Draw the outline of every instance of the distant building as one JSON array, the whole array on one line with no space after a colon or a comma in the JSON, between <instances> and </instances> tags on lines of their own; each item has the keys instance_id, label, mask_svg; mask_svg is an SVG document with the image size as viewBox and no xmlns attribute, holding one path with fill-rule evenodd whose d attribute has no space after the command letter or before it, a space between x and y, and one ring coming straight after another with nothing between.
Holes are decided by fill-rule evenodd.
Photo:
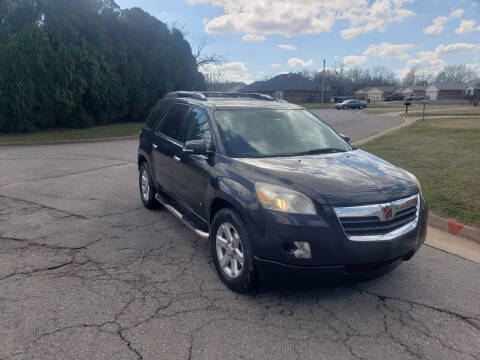
<instances>
[{"instance_id":1,"label":"distant building","mask_svg":"<svg viewBox=\"0 0 480 360\"><path fill-rule=\"evenodd\" d=\"M464 94L465 98L469 99L470 103L475 106L478 106L480 102L480 81L473 81L468 83L464 90Z\"/></svg>"},{"instance_id":2,"label":"distant building","mask_svg":"<svg viewBox=\"0 0 480 360\"><path fill-rule=\"evenodd\" d=\"M267 94L277 99L284 100L295 103L317 103L322 102L322 96L321 85L312 80L306 78L300 74L290 73L288 74L281 74L271 79L264 81L257 81L241 89L240 92L253 92ZM323 102L329 102L332 94L329 86L325 86Z\"/></svg>"},{"instance_id":3,"label":"distant building","mask_svg":"<svg viewBox=\"0 0 480 360\"><path fill-rule=\"evenodd\" d=\"M381 87L368 87L355 91L355 98L359 100L382 101L389 96L395 93L399 88L398 86L385 86Z\"/></svg>"},{"instance_id":4,"label":"distant building","mask_svg":"<svg viewBox=\"0 0 480 360\"><path fill-rule=\"evenodd\" d=\"M426 97L426 86L411 86L409 87L408 87L401 89L402 94L403 94L406 96L414 95L415 96L421 96Z\"/></svg>"},{"instance_id":5,"label":"distant building","mask_svg":"<svg viewBox=\"0 0 480 360\"><path fill-rule=\"evenodd\" d=\"M465 93L464 91L468 84L466 83L434 83L426 88L426 96L431 100L457 99L461 99L465 97Z\"/></svg>"},{"instance_id":6,"label":"distant building","mask_svg":"<svg viewBox=\"0 0 480 360\"><path fill-rule=\"evenodd\" d=\"M219 92L238 92L242 89L247 86L245 83L241 82L227 82L225 83L216 83L208 84L207 87L208 91Z\"/></svg>"}]
</instances>

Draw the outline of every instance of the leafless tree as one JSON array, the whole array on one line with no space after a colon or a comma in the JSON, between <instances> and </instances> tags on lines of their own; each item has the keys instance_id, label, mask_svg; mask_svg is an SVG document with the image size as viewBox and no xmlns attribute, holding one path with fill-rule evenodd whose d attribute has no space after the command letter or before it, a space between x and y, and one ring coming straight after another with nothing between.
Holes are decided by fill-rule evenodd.
<instances>
[{"instance_id":1,"label":"leafless tree","mask_svg":"<svg viewBox=\"0 0 480 360\"><path fill-rule=\"evenodd\" d=\"M197 64L197 68L206 65L220 65L225 62L225 58L222 56L215 53L207 54L205 53L205 49L209 42L208 38L204 37L198 44L193 54Z\"/></svg>"},{"instance_id":2,"label":"leafless tree","mask_svg":"<svg viewBox=\"0 0 480 360\"><path fill-rule=\"evenodd\" d=\"M454 65L452 66L446 66L443 71L442 71L437 75L436 80L438 82L448 83L453 82L462 82L474 79L475 77L475 73L467 68L466 65Z\"/></svg>"}]
</instances>

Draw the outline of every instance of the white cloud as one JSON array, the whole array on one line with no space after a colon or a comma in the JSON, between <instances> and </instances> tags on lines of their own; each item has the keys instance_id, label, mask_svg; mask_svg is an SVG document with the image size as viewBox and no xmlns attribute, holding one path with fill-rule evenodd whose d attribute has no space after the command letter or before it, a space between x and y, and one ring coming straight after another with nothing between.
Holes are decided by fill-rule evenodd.
<instances>
[{"instance_id":1,"label":"white cloud","mask_svg":"<svg viewBox=\"0 0 480 360\"><path fill-rule=\"evenodd\" d=\"M361 34L375 31L384 32L390 23L403 21L407 17L416 14L411 10L404 7L412 0L337 0L333 1L317 0L304 1L292 0L261 0L257 1L245 0L189 0L191 4L202 3L208 3L223 9L223 13L209 20L205 27L206 32L215 33L232 33L237 32L261 34L280 34L288 37L304 34L315 34L330 31L337 22L343 24L346 20L348 28L342 31L342 36L349 39Z\"/></svg>"},{"instance_id":2,"label":"white cloud","mask_svg":"<svg viewBox=\"0 0 480 360\"><path fill-rule=\"evenodd\" d=\"M406 59L410 57L406 52L414 46L411 44L392 44L384 42L378 45L373 45L375 44L370 45L364 53L364 55L373 55L382 58L391 58Z\"/></svg>"},{"instance_id":3,"label":"white cloud","mask_svg":"<svg viewBox=\"0 0 480 360\"><path fill-rule=\"evenodd\" d=\"M475 24L475 20L462 20L459 26L455 31L456 34L467 34L476 31L480 31L480 25L476 27Z\"/></svg>"},{"instance_id":4,"label":"white cloud","mask_svg":"<svg viewBox=\"0 0 480 360\"><path fill-rule=\"evenodd\" d=\"M463 16L464 10L462 9L459 9L452 11L450 15L447 17L448 16L443 16L437 17L433 20L433 24L424 29L424 33L430 35L437 35L441 34L444 30L444 26L449 20Z\"/></svg>"},{"instance_id":5,"label":"white cloud","mask_svg":"<svg viewBox=\"0 0 480 360\"><path fill-rule=\"evenodd\" d=\"M296 50L296 47L292 45L288 44L280 44L278 45L277 46L277 47L285 50L290 51Z\"/></svg>"},{"instance_id":6,"label":"white cloud","mask_svg":"<svg viewBox=\"0 0 480 360\"><path fill-rule=\"evenodd\" d=\"M437 57L440 56L454 54L463 53L467 53L476 52L480 51L480 45L476 44L466 43L454 43L450 44L442 44L437 47L434 52Z\"/></svg>"},{"instance_id":7,"label":"white cloud","mask_svg":"<svg viewBox=\"0 0 480 360\"><path fill-rule=\"evenodd\" d=\"M255 42L264 41L266 40L265 36L256 34L247 34L243 36L242 41L249 42Z\"/></svg>"},{"instance_id":8,"label":"white cloud","mask_svg":"<svg viewBox=\"0 0 480 360\"><path fill-rule=\"evenodd\" d=\"M297 58L291 58L287 61L287 65L293 68L300 67L304 68L311 67L314 63L313 59L309 59L308 61L305 61L301 59Z\"/></svg>"},{"instance_id":9,"label":"white cloud","mask_svg":"<svg viewBox=\"0 0 480 360\"><path fill-rule=\"evenodd\" d=\"M454 10L450 15L450 18L458 18L462 16L463 16L464 12L464 10L462 9L456 9L458 10Z\"/></svg>"},{"instance_id":10,"label":"white cloud","mask_svg":"<svg viewBox=\"0 0 480 360\"><path fill-rule=\"evenodd\" d=\"M355 55L350 55L343 58L343 63L346 65L359 65L365 63L368 59L368 57L364 55L359 56Z\"/></svg>"},{"instance_id":11,"label":"white cloud","mask_svg":"<svg viewBox=\"0 0 480 360\"><path fill-rule=\"evenodd\" d=\"M251 83L253 80L250 75L247 71L246 65L242 62L229 62L219 65L211 64L207 64L200 67L199 70L206 75L212 76L220 81L239 82Z\"/></svg>"},{"instance_id":12,"label":"white cloud","mask_svg":"<svg viewBox=\"0 0 480 360\"><path fill-rule=\"evenodd\" d=\"M282 66L281 64L271 64L271 67L274 68L278 68Z\"/></svg>"},{"instance_id":13,"label":"white cloud","mask_svg":"<svg viewBox=\"0 0 480 360\"><path fill-rule=\"evenodd\" d=\"M472 64L466 64L467 71L468 70L470 70L478 74L480 73L480 63L476 63Z\"/></svg>"},{"instance_id":14,"label":"white cloud","mask_svg":"<svg viewBox=\"0 0 480 360\"><path fill-rule=\"evenodd\" d=\"M417 54L418 58L411 58L408 60L404 69L395 70L395 73L401 78L411 69L414 67L416 71L428 73L435 75L442 71L447 64L447 62L441 57L463 53L480 53L480 44L458 43L453 43L451 44L442 44L432 51L419 51ZM476 68L477 64L468 64L467 67L474 69Z\"/></svg>"},{"instance_id":15,"label":"white cloud","mask_svg":"<svg viewBox=\"0 0 480 360\"><path fill-rule=\"evenodd\" d=\"M441 17L436 17L433 22L433 24L428 27L424 29L424 33L430 35L437 35L442 33L444 29L444 25L448 20L448 18L443 16Z\"/></svg>"}]
</instances>

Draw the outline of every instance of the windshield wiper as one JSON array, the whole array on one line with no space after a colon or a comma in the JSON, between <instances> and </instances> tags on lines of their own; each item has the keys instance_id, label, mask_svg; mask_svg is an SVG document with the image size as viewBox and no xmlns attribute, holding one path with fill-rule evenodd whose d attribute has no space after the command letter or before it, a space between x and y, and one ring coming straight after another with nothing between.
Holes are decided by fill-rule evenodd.
<instances>
[{"instance_id":1,"label":"windshield wiper","mask_svg":"<svg viewBox=\"0 0 480 360\"><path fill-rule=\"evenodd\" d=\"M295 155L312 155L316 154L333 153L345 152L348 150L336 148L320 148L318 149L314 149L298 153Z\"/></svg>"}]
</instances>

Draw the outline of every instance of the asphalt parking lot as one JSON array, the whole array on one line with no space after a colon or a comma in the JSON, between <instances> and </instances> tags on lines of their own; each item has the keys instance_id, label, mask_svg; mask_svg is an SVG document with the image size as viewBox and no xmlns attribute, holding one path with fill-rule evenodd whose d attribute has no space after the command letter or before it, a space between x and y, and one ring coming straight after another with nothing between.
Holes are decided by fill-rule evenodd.
<instances>
[{"instance_id":1,"label":"asphalt parking lot","mask_svg":"<svg viewBox=\"0 0 480 360\"><path fill-rule=\"evenodd\" d=\"M217 277L209 258L206 242L198 238L166 211L147 211L141 204L137 191L136 140L99 143L49 146L0 148L0 359L370 359L480 359L480 265L426 246L410 261L383 278L360 284L332 289L296 289L262 288L252 294L238 295L226 289ZM337 121L353 139L369 135L354 133L359 119L350 111L325 110L323 118L334 126L337 112L341 117ZM377 133L377 128L364 123L363 127ZM383 121L375 117L370 124Z\"/></svg>"}]
</instances>

